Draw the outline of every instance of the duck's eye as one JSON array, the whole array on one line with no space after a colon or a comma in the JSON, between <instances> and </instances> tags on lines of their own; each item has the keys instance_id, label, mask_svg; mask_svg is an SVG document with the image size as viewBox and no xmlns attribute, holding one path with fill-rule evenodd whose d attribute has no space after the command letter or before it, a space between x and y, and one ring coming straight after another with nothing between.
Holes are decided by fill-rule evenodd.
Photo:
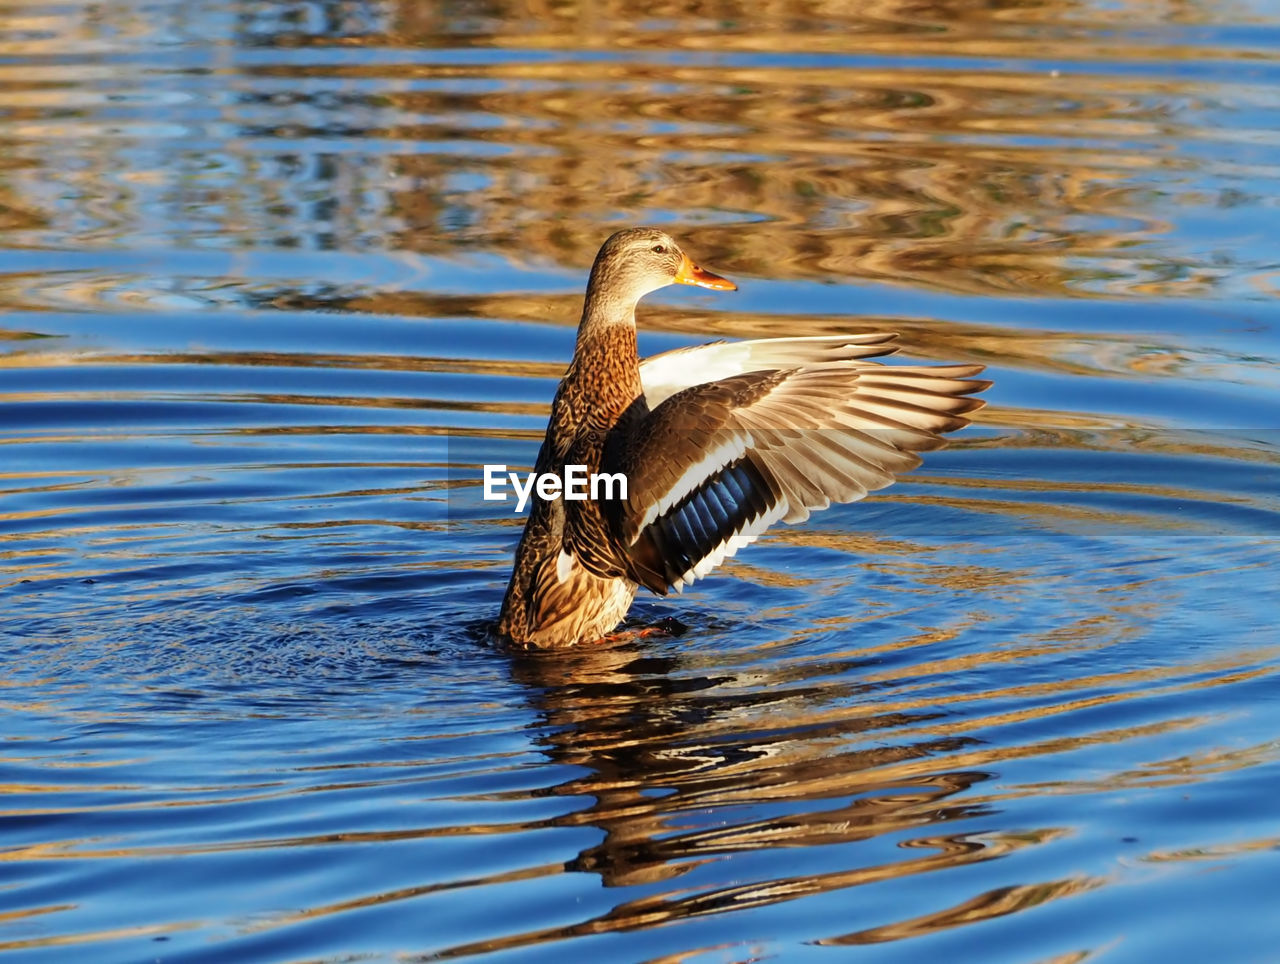
<instances>
[{"instance_id":1,"label":"duck's eye","mask_svg":"<svg viewBox=\"0 0 1280 964\"><path fill-rule=\"evenodd\" d=\"M667 247L662 244L658 244L653 246L652 251L658 254L667 254Z\"/></svg>"}]
</instances>

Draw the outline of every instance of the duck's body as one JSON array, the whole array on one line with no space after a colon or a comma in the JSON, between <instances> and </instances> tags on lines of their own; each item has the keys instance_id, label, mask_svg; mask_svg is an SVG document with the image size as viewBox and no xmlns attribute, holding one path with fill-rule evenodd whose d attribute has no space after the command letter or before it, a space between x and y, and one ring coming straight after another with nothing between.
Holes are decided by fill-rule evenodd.
<instances>
[{"instance_id":1,"label":"duck's body","mask_svg":"<svg viewBox=\"0 0 1280 964\"><path fill-rule=\"evenodd\" d=\"M597 638L609 632L625 617L639 587L606 559L600 573L575 564L563 579L557 569L569 528L594 536L600 545L610 545L606 522L599 503L540 499L534 495L501 615L498 630L516 642L540 648L553 648ZM605 437L642 393L634 327L618 326L587 339L579 338L578 348L553 400L549 426L535 465L535 474L562 474L566 465L584 465L589 472L600 471Z\"/></svg>"},{"instance_id":2,"label":"duck's body","mask_svg":"<svg viewBox=\"0 0 1280 964\"><path fill-rule=\"evenodd\" d=\"M832 502L851 502L919 463L917 452L941 446L940 433L968 423L962 416L983 404L966 396L990 384L970 379L982 366L894 367L859 360L891 352L892 334L778 339L716 344L666 353L641 363L636 348L635 305L644 294L675 282L731 290L735 285L692 264L670 237L651 228L620 231L604 244L593 267L573 360L556 393L535 473L562 475L568 465L627 477L626 497L577 501L534 497L501 612L497 631L518 645L560 649L607 635L625 617L640 584L662 595L700 578L779 519L794 523Z\"/></svg>"}]
</instances>

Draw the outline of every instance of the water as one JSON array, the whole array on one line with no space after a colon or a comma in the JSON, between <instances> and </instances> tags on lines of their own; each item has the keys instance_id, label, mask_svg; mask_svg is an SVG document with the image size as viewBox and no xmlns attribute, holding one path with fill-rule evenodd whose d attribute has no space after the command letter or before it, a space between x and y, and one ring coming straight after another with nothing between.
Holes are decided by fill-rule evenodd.
<instances>
[{"instance_id":1,"label":"water","mask_svg":"<svg viewBox=\"0 0 1280 964\"><path fill-rule=\"evenodd\" d=\"M0 24L0 738L0 951L29 961L336 961L453 958L738 961L754 959L1027 962L1275 959L1280 638L1274 602L1280 553L1280 253L1273 238L1280 181L1280 23L1271 3L870 4L850 14L798 2L650 10L638 23L622 5L148 2L16 3ZM986 363L995 382L980 421L895 488L771 534L684 597L640 599L639 619L678 618L689 631L543 656L511 654L488 641L521 520L477 496L482 462L531 463L554 387L570 352L587 267L604 236L631 223L662 223L705 265L741 283L732 296L667 289L641 306L645 352L721 338L897 329L910 359Z\"/></svg>"}]
</instances>

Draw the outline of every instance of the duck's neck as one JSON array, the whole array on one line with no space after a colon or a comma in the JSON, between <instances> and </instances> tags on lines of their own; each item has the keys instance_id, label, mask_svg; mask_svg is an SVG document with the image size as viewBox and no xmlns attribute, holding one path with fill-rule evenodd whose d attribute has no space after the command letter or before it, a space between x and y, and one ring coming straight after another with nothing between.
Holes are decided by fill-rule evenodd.
<instances>
[{"instance_id":1,"label":"duck's neck","mask_svg":"<svg viewBox=\"0 0 1280 964\"><path fill-rule=\"evenodd\" d=\"M590 397L598 414L614 418L621 414L641 392L636 331L634 320L634 304L622 305L615 301L605 305L597 304L588 296L579 330L574 355L566 380L572 382L580 393Z\"/></svg>"},{"instance_id":2,"label":"duck's neck","mask_svg":"<svg viewBox=\"0 0 1280 964\"><path fill-rule=\"evenodd\" d=\"M597 345L614 346L629 343L631 347L630 353L633 358L636 354L635 302L622 302L616 299L595 297L594 292L588 291L578 331L575 353L575 358L583 353L595 350Z\"/></svg>"}]
</instances>

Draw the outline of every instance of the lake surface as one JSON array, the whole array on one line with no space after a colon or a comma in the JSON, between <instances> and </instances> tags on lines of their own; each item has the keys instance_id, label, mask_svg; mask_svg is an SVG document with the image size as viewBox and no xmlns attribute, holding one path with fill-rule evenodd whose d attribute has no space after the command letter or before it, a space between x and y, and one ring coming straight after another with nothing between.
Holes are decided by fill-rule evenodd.
<instances>
[{"instance_id":1,"label":"lake surface","mask_svg":"<svg viewBox=\"0 0 1280 964\"><path fill-rule=\"evenodd\" d=\"M29 962L340 962L482 957L504 960L998 962L1275 961L1280 795L1280 10L1264 0L860 3L655 4L638 21L622 3L5 1L0 51L0 952ZM976 423L894 487L769 535L685 595L638 600L638 621L679 620L689 630L546 655L512 653L489 640L522 519L479 495L481 464L530 465L572 344L588 266L607 234L638 222L664 225L702 264L739 282L737 294L667 288L640 307L643 352L723 338L898 330L905 360L985 363L995 381Z\"/></svg>"}]
</instances>

